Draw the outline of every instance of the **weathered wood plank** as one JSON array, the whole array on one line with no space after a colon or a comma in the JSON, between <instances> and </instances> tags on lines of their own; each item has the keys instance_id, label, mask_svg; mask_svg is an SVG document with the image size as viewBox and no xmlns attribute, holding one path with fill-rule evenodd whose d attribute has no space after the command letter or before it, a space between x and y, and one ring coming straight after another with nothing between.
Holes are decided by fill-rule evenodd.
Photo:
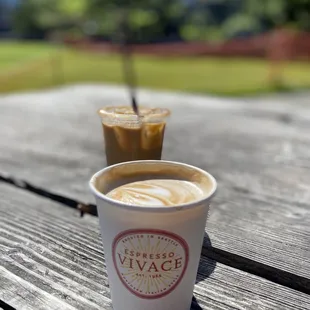
<instances>
[{"instance_id":1,"label":"weathered wood plank","mask_svg":"<svg viewBox=\"0 0 310 310\"><path fill-rule=\"evenodd\" d=\"M92 199L86 184L91 174L105 165L100 122L95 111L100 107L107 104L117 104L126 102L127 92L120 88L106 87L72 87L45 93L9 96L0 98L0 144L1 172L7 172L64 194L85 199ZM246 102L239 102L192 96L142 92L140 95L141 101L147 105L169 106L173 113L167 130L164 157L170 159L217 167L223 171L229 171L235 167L230 165L238 162L244 173L254 161L259 160L256 165L257 169L262 164L271 166L292 163L292 161L307 165L309 138L307 131L301 130L300 126L309 128L310 110L307 106L296 108L296 102L293 107L287 104L277 105L264 104L256 105ZM285 112L293 119L293 124L289 126L280 119ZM241 167L244 161L247 165Z\"/></svg>"},{"instance_id":2,"label":"weathered wood plank","mask_svg":"<svg viewBox=\"0 0 310 310\"><path fill-rule=\"evenodd\" d=\"M0 184L0 213L0 299L17 309L106 309L111 310L111 305L103 252L99 235L98 218L87 216L81 218L72 210L50 201L7 185ZM234 309L264 309L268 310L283 309L310 309L310 296L279 285L236 269L221 264L202 256L194 293L198 304L194 303L192 310L211 309L217 310Z\"/></svg>"},{"instance_id":3,"label":"weathered wood plank","mask_svg":"<svg viewBox=\"0 0 310 310\"><path fill-rule=\"evenodd\" d=\"M2 266L0 266L0 299L9 301L10 305L14 305L20 309L56 309L63 310L61 309L71 310L76 309L65 302L66 301L55 297L53 295L49 294L27 281L18 276L14 273L10 272Z\"/></svg>"},{"instance_id":4,"label":"weathered wood plank","mask_svg":"<svg viewBox=\"0 0 310 310\"><path fill-rule=\"evenodd\" d=\"M281 98L280 102L268 99L239 102L194 96L156 93L144 91L139 95L144 103L171 107L173 114L166 134L164 158L194 164L211 172L219 180L219 190L210 215L207 231L212 241L213 246L286 271L310 278L310 254L309 250L310 220L309 193L310 185L310 106L305 104L304 96L299 104L294 98L293 104ZM86 202L93 202L87 184L90 175L104 166L104 159L100 124L95 112L101 105L125 102L127 93L122 89L110 87L72 87L39 94L9 97L0 99L0 155L1 165L0 170L30 181L37 185Z\"/></svg>"}]
</instances>

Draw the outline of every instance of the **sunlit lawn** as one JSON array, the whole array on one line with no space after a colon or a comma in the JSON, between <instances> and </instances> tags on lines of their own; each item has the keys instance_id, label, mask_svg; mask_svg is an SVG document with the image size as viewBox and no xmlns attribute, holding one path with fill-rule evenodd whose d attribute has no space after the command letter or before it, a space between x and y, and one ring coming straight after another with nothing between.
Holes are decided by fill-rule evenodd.
<instances>
[{"instance_id":1,"label":"sunlit lawn","mask_svg":"<svg viewBox=\"0 0 310 310\"><path fill-rule=\"evenodd\" d=\"M54 47L42 44L0 43L0 92L8 92L48 88L60 84L88 83L96 82L119 84L123 83L122 66L118 55L97 54L75 51L68 49L58 49ZM161 58L145 56L135 56L135 63L138 74L138 81L140 86L148 88L228 95L241 95L270 92L275 90L267 82L266 78L268 70L267 62L260 60L205 58ZM310 63L291 63L286 66L284 74L285 85L289 88L310 88Z\"/></svg>"},{"instance_id":2,"label":"sunlit lawn","mask_svg":"<svg viewBox=\"0 0 310 310\"><path fill-rule=\"evenodd\" d=\"M0 42L0 75L4 73L4 69L11 69L25 64L40 58L46 58L51 52L55 52L56 48L52 46L46 44L34 43L23 43L23 44L16 42L11 42Z\"/></svg>"}]
</instances>

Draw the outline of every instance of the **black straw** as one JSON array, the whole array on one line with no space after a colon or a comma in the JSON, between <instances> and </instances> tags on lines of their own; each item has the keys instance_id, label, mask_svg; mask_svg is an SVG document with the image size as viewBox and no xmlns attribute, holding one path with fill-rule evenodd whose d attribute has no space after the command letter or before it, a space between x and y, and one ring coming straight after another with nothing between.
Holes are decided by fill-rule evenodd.
<instances>
[{"instance_id":1,"label":"black straw","mask_svg":"<svg viewBox=\"0 0 310 310\"><path fill-rule=\"evenodd\" d=\"M136 77L133 64L132 53L130 46L130 36L128 20L128 12L125 8L122 13L120 25L120 32L122 36L121 41L121 52L122 56L124 73L125 81L129 89L129 91L132 107L135 113L139 116L139 111L137 102L136 97Z\"/></svg>"}]
</instances>

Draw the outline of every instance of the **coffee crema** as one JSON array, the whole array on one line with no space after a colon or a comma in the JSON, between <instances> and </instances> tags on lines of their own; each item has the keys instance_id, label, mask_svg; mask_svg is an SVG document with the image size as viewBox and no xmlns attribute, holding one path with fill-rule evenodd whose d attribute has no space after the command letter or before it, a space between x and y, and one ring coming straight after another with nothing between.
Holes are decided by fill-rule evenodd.
<instances>
[{"instance_id":1,"label":"coffee crema","mask_svg":"<svg viewBox=\"0 0 310 310\"><path fill-rule=\"evenodd\" d=\"M168 179L153 179L134 182L123 185L114 189L107 194L107 197L130 205L149 206L163 206L161 207L178 205L196 201L203 197L205 194L202 188L198 185L192 182L182 180Z\"/></svg>"}]
</instances>

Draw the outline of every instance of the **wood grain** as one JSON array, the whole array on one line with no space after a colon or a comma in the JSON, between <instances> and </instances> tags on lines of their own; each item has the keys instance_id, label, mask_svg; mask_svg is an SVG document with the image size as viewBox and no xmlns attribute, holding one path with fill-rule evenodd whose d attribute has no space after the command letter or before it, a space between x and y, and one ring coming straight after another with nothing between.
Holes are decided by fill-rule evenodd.
<instances>
[{"instance_id":1,"label":"wood grain","mask_svg":"<svg viewBox=\"0 0 310 310\"><path fill-rule=\"evenodd\" d=\"M218 248L303 277L310 278L310 209L309 205L310 191L310 108L307 102L308 95L300 96L274 97L239 101L178 94L161 93L140 91L140 103L170 107L173 113L166 134L163 158L193 164L209 171L216 177L219 183L218 195L214 202L207 228L213 246ZM0 159L1 163L0 172L8 173L32 182L33 184L84 202L95 202L88 189L87 183L91 174L104 166L104 158L100 124L95 112L101 105L122 103L127 101L126 92L123 88L109 87L82 86L59 89L44 93L11 96L0 99Z\"/></svg>"},{"instance_id":2,"label":"wood grain","mask_svg":"<svg viewBox=\"0 0 310 310\"><path fill-rule=\"evenodd\" d=\"M125 103L127 98L127 91L121 88L105 87L81 87L65 88L48 92L0 97L0 144L1 172L11 174L66 195L76 198L91 200L91 196L86 185L91 174L104 166L105 162L100 121L96 113L97 109L103 105ZM168 106L173 111L166 134L164 152L164 158L189 162L198 165L208 165L210 170L213 166L228 172L239 167L244 162L243 172L247 171L248 165L257 160L256 169L262 164L272 166L276 163L281 166L281 161L286 163L290 160L307 159L309 139L306 131L301 130L305 125L309 130L310 109L304 105L298 107L284 103L271 104L266 100L258 103L224 100L180 94L169 94L143 91L139 93L140 101L146 105ZM297 129L282 122L283 114L291 116ZM237 167L231 166L232 163L238 163Z\"/></svg>"},{"instance_id":3,"label":"wood grain","mask_svg":"<svg viewBox=\"0 0 310 310\"><path fill-rule=\"evenodd\" d=\"M104 258L99 234L98 219L87 215L83 218L78 217L76 212L46 199L41 198L8 185L0 184L0 214L0 300L18 309L36 310L45 309L104 309L111 310L111 304ZM310 309L310 296L216 262L202 256L197 277L197 282L194 293L197 303L193 303L192 310L259 309L273 310L278 309Z\"/></svg>"}]
</instances>

